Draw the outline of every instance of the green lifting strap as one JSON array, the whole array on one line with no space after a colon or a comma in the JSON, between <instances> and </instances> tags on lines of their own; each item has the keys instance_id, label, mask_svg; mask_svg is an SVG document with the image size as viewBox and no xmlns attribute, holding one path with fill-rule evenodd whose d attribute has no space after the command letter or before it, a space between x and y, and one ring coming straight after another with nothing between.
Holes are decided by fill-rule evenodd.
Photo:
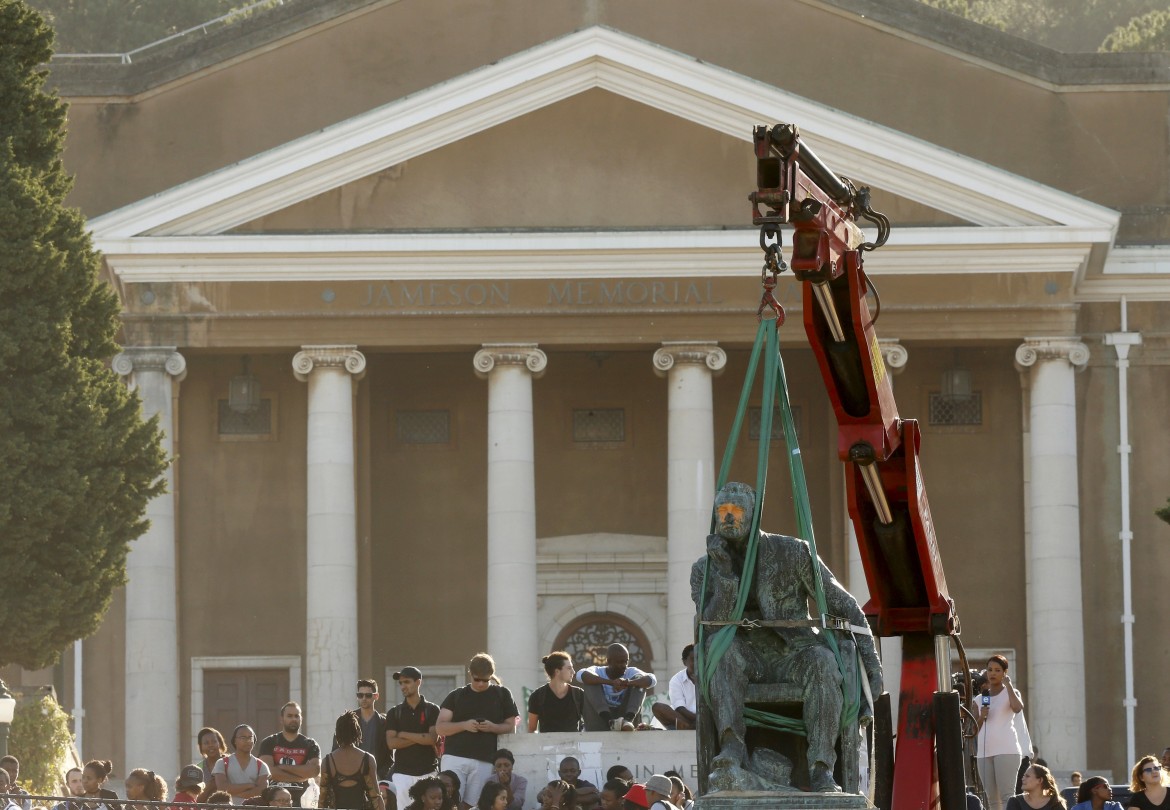
<instances>
[{"instance_id":1,"label":"green lifting strap","mask_svg":"<svg viewBox=\"0 0 1170 810\"><path fill-rule=\"evenodd\" d=\"M817 551L806 478L794 424L783 362L779 349L778 323L774 320L761 320L749 360L747 373L716 483L716 492L726 485L762 352L765 356L757 469L756 500L737 600L732 620L737 623L722 626L711 634L709 652L705 643L708 632L706 626L699 622L696 662L703 697L710 704L710 683L720 660L733 642L744 614L758 555L759 530L765 496L774 411L778 395L791 475L799 536L807 541L811 554L817 610L823 618L828 613L819 558ZM856 726L862 697L860 657L858 653L852 667L846 666L834 631L824 629L823 633L836 658L842 676L843 704L841 720L842 735ZM744 716L747 725L806 735L803 720L745 707ZM699 615L701 620L706 603L708 562L700 598ZM710 532L715 533L716 517L713 510Z\"/></svg>"}]
</instances>

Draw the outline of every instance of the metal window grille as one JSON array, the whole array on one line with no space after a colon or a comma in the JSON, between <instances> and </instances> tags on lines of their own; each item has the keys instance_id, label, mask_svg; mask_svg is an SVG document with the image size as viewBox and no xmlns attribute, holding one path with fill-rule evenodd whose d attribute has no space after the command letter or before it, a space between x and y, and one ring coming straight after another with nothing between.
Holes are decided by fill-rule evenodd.
<instances>
[{"instance_id":1,"label":"metal window grille","mask_svg":"<svg viewBox=\"0 0 1170 810\"><path fill-rule=\"evenodd\" d=\"M649 669L650 662L643 647L642 640L628 629L614 622L602 620L597 620L581 625L566 636L561 649L570 654L577 668L607 664L607 650L610 645L616 643L622 644L628 649L630 657L629 665L643 669Z\"/></svg>"},{"instance_id":2,"label":"metal window grille","mask_svg":"<svg viewBox=\"0 0 1170 810\"><path fill-rule=\"evenodd\" d=\"M949 396L939 392L931 392L929 398L929 424L933 426L982 426L982 399L981 392L975 391L969 395L960 397Z\"/></svg>"},{"instance_id":3,"label":"metal window grille","mask_svg":"<svg viewBox=\"0 0 1170 810\"><path fill-rule=\"evenodd\" d=\"M762 407L749 407L748 418L749 439L756 442L760 440L762 411ZM772 428L771 442L775 444L784 442L781 410L778 406L774 408ZM803 438L801 430L801 407L793 404L792 408L793 418L798 440Z\"/></svg>"},{"instance_id":4,"label":"metal window grille","mask_svg":"<svg viewBox=\"0 0 1170 810\"><path fill-rule=\"evenodd\" d=\"M449 444L451 440L450 415L449 410L422 410L418 411L398 411L396 415L396 434L399 442L405 444Z\"/></svg>"},{"instance_id":5,"label":"metal window grille","mask_svg":"<svg viewBox=\"0 0 1170 810\"><path fill-rule=\"evenodd\" d=\"M237 412L230 408L226 399L218 399L218 415L217 424L218 434L222 436L259 436L272 435L272 399L262 397L259 408L254 411L246 413Z\"/></svg>"},{"instance_id":6,"label":"metal window grille","mask_svg":"<svg viewBox=\"0 0 1170 810\"><path fill-rule=\"evenodd\" d=\"M572 434L574 442L593 443L597 442L618 443L625 441L625 413L623 408L612 408L598 409L574 409L572 415Z\"/></svg>"}]
</instances>

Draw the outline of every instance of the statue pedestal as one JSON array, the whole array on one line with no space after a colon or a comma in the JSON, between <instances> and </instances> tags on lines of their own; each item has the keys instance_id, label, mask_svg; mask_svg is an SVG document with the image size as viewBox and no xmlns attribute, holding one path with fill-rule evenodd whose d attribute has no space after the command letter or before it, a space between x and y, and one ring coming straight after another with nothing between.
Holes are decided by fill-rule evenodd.
<instances>
[{"instance_id":1,"label":"statue pedestal","mask_svg":"<svg viewBox=\"0 0 1170 810\"><path fill-rule=\"evenodd\" d=\"M694 810L862 810L870 806L865 796L856 794L830 793L814 793L795 790L778 792L721 791L696 798Z\"/></svg>"}]
</instances>

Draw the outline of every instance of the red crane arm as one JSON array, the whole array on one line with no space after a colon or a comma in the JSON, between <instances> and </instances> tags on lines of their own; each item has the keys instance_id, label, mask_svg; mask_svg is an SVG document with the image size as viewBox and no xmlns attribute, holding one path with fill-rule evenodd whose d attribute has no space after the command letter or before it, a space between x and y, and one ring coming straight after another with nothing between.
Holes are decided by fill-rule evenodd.
<instances>
[{"instance_id":1,"label":"red crane arm","mask_svg":"<svg viewBox=\"0 0 1170 810\"><path fill-rule=\"evenodd\" d=\"M857 189L849 180L833 175L801 139L795 126L781 124L754 129L758 189L748 197L753 205L753 223L761 226L761 244L769 255L765 263L765 288L786 268L780 256L781 224L793 226L791 270L802 283L804 326L833 406L839 429L838 455L846 465L847 497L871 596L864 609L877 636L903 636L903 660L898 741L893 780L893 808L928 808L939 799L932 702L936 690L950 692L946 642L959 631L958 618L947 588L919 458L921 436L917 421L900 419L889 375L876 336L869 298L874 290L863 269L863 253L885 243L889 221L869 207L869 189ZM878 240L868 244L856 220L866 219L878 226Z\"/></svg>"}]
</instances>

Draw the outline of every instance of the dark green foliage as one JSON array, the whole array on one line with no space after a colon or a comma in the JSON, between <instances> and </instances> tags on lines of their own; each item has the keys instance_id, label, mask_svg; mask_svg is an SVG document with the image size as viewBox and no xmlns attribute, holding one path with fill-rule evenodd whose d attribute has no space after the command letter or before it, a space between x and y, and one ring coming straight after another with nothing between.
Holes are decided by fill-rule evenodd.
<instances>
[{"instance_id":1,"label":"dark green foliage","mask_svg":"<svg viewBox=\"0 0 1170 810\"><path fill-rule=\"evenodd\" d=\"M1167 48L1165 35L1151 34L1159 26L1158 17L1151 12L1170 10L1170 0L1043 0L920 0L926 4L1065 52L1105 50L1163 50ZM1130 42L1139 43L1136 47L1129 47ZM1134 32L1119 35L1122 30Z\"/></svg>"},{"instance_id":2,"label":"dark green foliage","mask_svg":"<svg viewBox=\"0 0 1170 810\"><path fill-rule=\"evenodd\" d=\"M248 0L32 0L31 4L46 15L56 31L57 51L63 53L123 53L226 14L236 7L246 5Z\"/></svg>"},{"instance_id":3,"label":"dark green foliage","mask_svg":"<svg viewBox=\"0 0 1170 810\"><path fill-rule=\"evenodd\" d=\"M60 163L65 105L43 91L44 73L36 69L51 56L52 34L44 20L22 0L0 0L0 437L0 568L4 573L7 597L0 602L0 665L15 662L34 670L55 661L63 646L96 630L115 588L124 583L127 544L145 531L144 511L147 501L161 491L166 460L160 448L157 422L141 423L139 401L106 365L116 350L119 307L114 293L98 276L99 263L79 212L62 206L72 182Z\"/></svg>"},{"instance_id":4,"label":"dark green foliage","mask_svg":"<svg viewBox=\"0 0 1170 810\"><path fill-rule=\"evenodd\" d=\"M1155 515L1165 522L1170 523L1170 498L1168 498L1166 505L1159 509L1155 510Z\"/></svg>"},{"instance_id":5,"label":"dark green foliage","mask_svg":"<svg viewBox=\"0 0 1170 810\"><path fill-rule=\"evenodd\" d=\"M1170 10L1155 10L1134 18L1125 25L1117 27L1102 43L1101 50L1107 52L1132 51L1170 51Z\"/></svg>"}]
</instances>

